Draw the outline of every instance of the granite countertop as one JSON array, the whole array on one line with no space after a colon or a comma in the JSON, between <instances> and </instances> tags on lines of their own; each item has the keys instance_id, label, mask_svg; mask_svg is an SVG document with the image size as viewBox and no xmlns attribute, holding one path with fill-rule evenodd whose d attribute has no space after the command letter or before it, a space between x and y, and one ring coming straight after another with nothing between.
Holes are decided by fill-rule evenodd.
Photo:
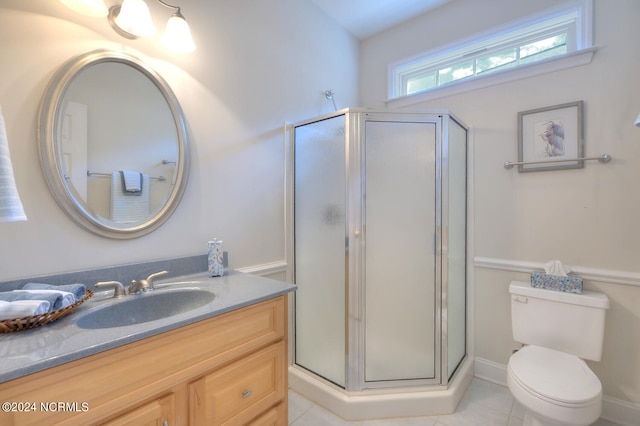
<instances>
[{"instance_id":1,"label":"granite countertop","mask_svg":"<svg viewBox=\"0 0 640 426\"><path fill-rule=\"evenodd\" d=\"M225 313L279 296L295 290L296 286L288 283L234 271L222 277L210 277L205 273L190 275L163 280L157 280L156 287L161 290L164 282L167 288L171 288L171 283L187 282L191 285L213 292L215 296L212 302L190 311L158 320L113 328L84 329L77 326L76 322L83 312L105 303L110 303L113 290L96 292L92 298L78 307L74 313L52 323L29 330L0 334L0 383L98 353ZM138 296L124 296L128 298Z\"/></svg>"}]
</instances>

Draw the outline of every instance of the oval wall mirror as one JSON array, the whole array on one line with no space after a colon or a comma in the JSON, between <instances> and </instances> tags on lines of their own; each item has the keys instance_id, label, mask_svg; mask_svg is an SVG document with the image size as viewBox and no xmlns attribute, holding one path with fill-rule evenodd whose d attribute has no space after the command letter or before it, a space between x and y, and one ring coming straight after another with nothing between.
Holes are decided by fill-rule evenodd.
<instances>
[{"instance_id":1,"label":"oval wall mirror","mask_svg":"<svg viewBox=\"0 0 640 426\"><path fill-rule=\"evenodd\" d=\"M185 118L176 96L161 76L139 59L123 52L99 49L71 59L56 72L47 88L40 109L38 131L41 163L46 181L56 201L75 222L94 233L111 238L136 238L154 230L167 220L177 207L185 189L189 171L189 145Z\"/></svg>"}]
</instances>

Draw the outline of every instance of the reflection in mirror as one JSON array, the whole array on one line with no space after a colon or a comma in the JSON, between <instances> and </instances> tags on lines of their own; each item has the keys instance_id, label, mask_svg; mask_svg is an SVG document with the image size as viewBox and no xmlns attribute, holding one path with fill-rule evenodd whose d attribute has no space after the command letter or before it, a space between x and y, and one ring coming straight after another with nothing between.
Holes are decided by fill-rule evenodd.
<instances>
[{"instance_id":1,"label":"reflection in mirror","mask_svg":"<svg viewBox=\"0 0 640 426\"><path fill-rule=\"evenodd\" d=\"M62 67L54 77L44 97L40 117L40 150L43 170L56 200L77 223L100 235L116 238L132 238L146 234L161 225L176 208L184 190L188 176L188 139L183 115L175 96L161 77L136 58L119 52L97 51L74 58Z\"/></svg>"},{"instance_id":2,"label":"reflection in mirror","mask_svg":"<svg viewBox=\"0 0 640 426\"><path fill-rule=\"evenodd\" d=\"M59 129L60 150L58 154L67 184L72 186L90 210L104 219L109 219L117 223L132 223L147 219L166 201L172 181L173 172L178 154L178 143L176 129L166 102L155 86L147 77L136 70L120 63L105 62L89 67L79 74L64 96L58 119L62 124ZM112 173L116 174L116 187L119 182L120 170L133 171L148 175L149 191L143 187L135 202L148 205L145 211L130 209L119 214L114 204L118 204L117 194L112 198ZM128 204L131 199L124 199L121 203Z\"/></svg>"}]
</instances>

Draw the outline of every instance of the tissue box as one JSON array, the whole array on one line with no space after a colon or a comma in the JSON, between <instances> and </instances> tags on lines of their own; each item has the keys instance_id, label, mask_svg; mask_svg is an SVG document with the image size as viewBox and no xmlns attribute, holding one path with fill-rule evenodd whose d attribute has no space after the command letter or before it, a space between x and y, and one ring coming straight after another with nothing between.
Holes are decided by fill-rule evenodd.
<instances>
[{"instance_id":1,"label":"tissue box","mask_svg":"<svg viewBox=\"0 0 640 426\"><path fill-rule=\"evenodd\" d=\"M582 278L575 276L566 276L552 275L544 273L532 273L531 278L531 285L534 287L566 292L575 293L582 293Z\"/></svg>"}]
</instances>

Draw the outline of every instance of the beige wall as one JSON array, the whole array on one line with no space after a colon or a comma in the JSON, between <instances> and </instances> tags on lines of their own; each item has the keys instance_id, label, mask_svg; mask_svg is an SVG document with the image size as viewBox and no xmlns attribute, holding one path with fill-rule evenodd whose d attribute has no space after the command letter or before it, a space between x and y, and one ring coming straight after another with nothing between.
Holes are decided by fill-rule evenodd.
<instances>
[{"instance_id":1,"label":"beige wall","mask_svg":"<svg viewBox=\"0 0 640 426\"><path fill-rule=\"evenodd\" d=\"M513 261L542 263L557 258L569 265L640 277L640 225L640 130L632 125L640 110L640 54L636 43L640 38L640 27L635 23L640 13L640 2L633 0L594 0L595 44L598 48L591 64L421 103L414 107L448 108L473 129L473 152L474 228L472 255ZM435 11L363 42L361 46L360 104L375 107L383 106L386 98L386 64L477 33L557 4L553 1L457 0ZM585 102L584 122L586 155L593 156L608 152L613 158L610 164L587 163L584 169L519 174L516 169L504 170L502 163L517 160L517 112L579 100ZM640 287L634 286L587 280L586 287L607 293L612 303L608 313L604 354L601 363L590 363L603 382L605 395L640 403ZM529 280L529 274L476 267L474 271L475 297L475 356L505 365L512 349L508 285L511 280Z\"/></svg>"},{"instance_id":2,"label":"beige wall","mask_svg":"<svg viewBox=\"0 0 640 426\"><path fill-rule=\"evenodd\" d=\"M183 4L182 11L191 27L198 49L192 54L172 54L162 48L157 38L130 41L120 37L109 26L106 18L89 18L74 12L55 0L0 0L0 102L5 119L17 183L28 218L27 222L3 224L0 229L0 281L23 277L207 253L207 241L215 237L224 241L233 268L280 261L284 258L283 161L283 122L300 120L333 110L333 105L322 95L326 89L333 89L338 107L353 105L357 101L358 41L308 1L290 0L240 0L226 1L192 0ZM123 49L146 60L167 80L182 104L190 130L192 170L186 193L180 206L167 223L150 235L131 241L109 240L92 234L75 225L61 210L50 195L40 170L36 139L37 109L46 85L57 68L72 56L99 48ZM148 2L157 27L162 30L171 12L154 2ZM105 0L106 5L120 3L114 0Z\"/></svg>"}]
</instances>

